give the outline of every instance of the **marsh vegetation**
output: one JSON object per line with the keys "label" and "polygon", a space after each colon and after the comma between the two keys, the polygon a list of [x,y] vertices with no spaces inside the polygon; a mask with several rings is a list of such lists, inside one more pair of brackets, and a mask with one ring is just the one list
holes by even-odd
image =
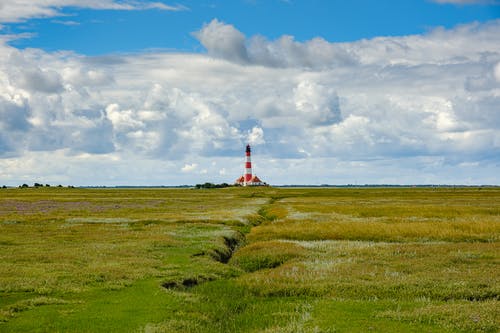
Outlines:
{"label": "marsh vegetation", "polygon": [[0,332],[52,331],[98,332],[380,332],[497,332],[500,325],[499,295],[500,287],[500,189],[496,188],[329,188],[325,189],[227,188],[210,190],[174,189],[81,189],[45,187],[24,189],[3,189],[0,198]]}

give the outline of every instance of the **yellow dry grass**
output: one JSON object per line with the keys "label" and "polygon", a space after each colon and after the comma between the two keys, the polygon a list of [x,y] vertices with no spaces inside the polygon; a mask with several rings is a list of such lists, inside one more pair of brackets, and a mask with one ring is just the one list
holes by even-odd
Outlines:
{"label": "yellow dry grass", "polygon": [[319,223],[313,220],[286,220],[278,223],[267,224],[254,229],[249,236],[249,240],[256,241],[279,239],[304,240],[365,240],[397,242],[402,241],[452,241],[456,242],[471,241],[496,242],[500,239],[500,223],[485,222],[479,221],[473,223],[464,221],[454,222],[441,221],[437,222],[404,222],[394,223],[367,221],[363,222],[353,222],[349,221],[339,222]]}

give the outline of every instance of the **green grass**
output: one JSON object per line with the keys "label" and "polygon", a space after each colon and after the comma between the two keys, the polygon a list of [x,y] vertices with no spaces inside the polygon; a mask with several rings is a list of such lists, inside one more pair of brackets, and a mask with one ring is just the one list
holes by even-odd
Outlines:
{"label": "green grass", "polygon": [[39,304],[40,306],[33,307],[9,320],[3,328],[7,331],[15,330],[29,332],[85,331],[103,331],[107,332],[134,331],[141,329],[145,322],[154,322],[162,319],[168,306],[179,305],[180,301],[175,297],[160,289],[155,280],[144,280],[133,284],[128,287],[117,290],[94,290],[75,295],[65,296],[74,300],[66,303]]}
{"label": "green grass", "polygon": [[500,188],[410,188],[316,189],[232,188],[213,190],[167,189],[86,189],[40,188],[36,189],[0,189],[0,332],[368,332],[498,332],[500,313],[499,299],[500,283]]}

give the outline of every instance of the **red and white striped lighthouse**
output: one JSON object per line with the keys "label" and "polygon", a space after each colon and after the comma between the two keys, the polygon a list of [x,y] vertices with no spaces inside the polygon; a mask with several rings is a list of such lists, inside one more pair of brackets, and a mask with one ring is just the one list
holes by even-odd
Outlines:
{"label": "red and white striped lighthouse", "polygon": [[249,144],[247,144],[246,149],[246,160],[245,164],[244,185],[246,185],[251,182],[252,178],[252,174],[251,157],[251,149]]}
{"label": "red and white striped lighthouse", "polygon": [[246,186],[267,186],[267,183],[266,183],[261,180],[255,175],[252,174],[251,153],[251,149],[249,144],[247,144],[245,154],[246,154],[245,169],[245,173],[235,181],[236,186],[237,185]]}

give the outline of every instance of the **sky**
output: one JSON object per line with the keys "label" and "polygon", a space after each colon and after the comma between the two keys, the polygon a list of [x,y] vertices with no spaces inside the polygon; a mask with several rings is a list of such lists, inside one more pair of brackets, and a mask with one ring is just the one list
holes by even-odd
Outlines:
{"label": "sky", "polygon": [[149,185],[177,185],[207,182],[232,182],[244,172],[244,145],[252,144],[254,172],[269,184],[500,184],[500,0],[363,0],[341,1],[315,0],[184,0],[172,1],[94,0],[0,0],[0,186],[41,183],[82,186]]}

